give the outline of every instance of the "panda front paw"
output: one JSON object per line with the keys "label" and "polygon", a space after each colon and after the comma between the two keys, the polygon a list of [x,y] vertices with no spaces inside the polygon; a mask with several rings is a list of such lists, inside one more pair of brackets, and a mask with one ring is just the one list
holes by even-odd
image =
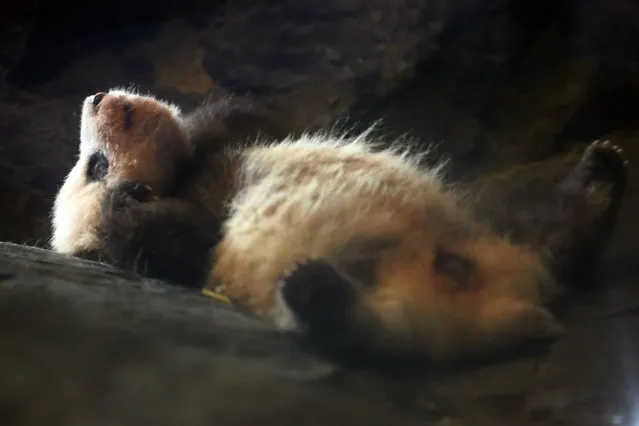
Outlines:
{"label": "panda front paw", "polygon": [[137,181],[125,181],[116,187],[115,191],[119,193],[123,196],[129,197],[135,201],[142,203],[152,201],[155,197],[152,190],[150,186],[141,183]]}
{"label": "panda front paw", "polygon": [[627,178],[627,170],[628,162],[624,158],[622,149],[606,140],[602,141],[596,140],[589,145],[583,155],[580,163],[578,167],[579,173],[586,185],[594,183],[600,183],[618,185],[623,185]]}
{"label": "panda front paw", "polygon": [[109,210],[121,210],[125,208],[134,206],[138,204],[153,201],[155,197],[152,190],[149,186],[136,181],[125,181],[110,189],[106,193],[104,201],[105,205],[104,207]]}

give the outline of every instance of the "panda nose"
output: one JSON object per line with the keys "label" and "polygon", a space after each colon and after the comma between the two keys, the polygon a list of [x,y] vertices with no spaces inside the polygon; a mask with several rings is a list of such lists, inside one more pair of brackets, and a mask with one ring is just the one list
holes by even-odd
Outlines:
{"label": "panda nose", "polygon": [[94,107],[97,107],[105,96],[106,96],[106,93],[104,92],[98,92],[100,93],[96,93],[93,97],[92,103]]}

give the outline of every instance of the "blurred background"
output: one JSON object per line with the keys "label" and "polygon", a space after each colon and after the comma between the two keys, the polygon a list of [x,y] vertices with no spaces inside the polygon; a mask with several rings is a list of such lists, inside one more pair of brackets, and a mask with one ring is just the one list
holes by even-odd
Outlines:
{"label": "blurred background", "polygon": [[0,239],[37,244],[48,235],[47,215],[55,190],[70,167],[77,148],[80,103],[85,96],[113,86],[134,86],[191,106],[218,92],[249,93],[288,115],[292,130],[319,128],[349,121],[364,126],[382,117],[388,133],[409,134],[424,143],[438,143],[441,151],[453,156],[460,177],[468,177],[484,169],[545,158],[570,146],[603,137],[628,138],[637,128],[635,100],[639,89],[639,3],[629,0],[337,0],[222,1],[208,0],[116,0],[102,1],[24,0],[0,6],[0,181],[4,185],[0,194]]}

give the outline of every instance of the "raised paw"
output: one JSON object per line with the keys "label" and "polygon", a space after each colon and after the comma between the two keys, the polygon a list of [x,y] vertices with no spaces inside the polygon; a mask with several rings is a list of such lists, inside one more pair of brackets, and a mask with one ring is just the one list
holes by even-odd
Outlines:
{"label": "raised paw", "polygon": [[153,191],[149,186],[136,181],[126,181],[117,186],[117,191],[118,191],[138,202],[146,202],[150,201],[154,199]]}
{"label": "raised paw", "polygon": [[299,263],[288,275],[281,280],[281,294],[284,301],[295,316],[297,321],[301,322],[305,327],[316,329],[324,329],[338,327],[346,320],[354,305],[355,295],[352,285],[343,277],[337,271],[334,267],[327,262],[319,260],[308,260]]}
{"label": "raised paw", "polygon": [[107,222],[109,222],[112,215],[119,215],[126,211],[127,213],[132,209],[136,209],[143,203],[152,201],[154,198],[149,187],[138,182],[132,181],[127,181],[110,188],[107,190],[101,202],[101,212]]}
{"label": "raised paw", "polygon": [[105,201],[107,203],[107,207],[113,209],[118,209],[136,204],[150,201],[154,199],[153,193],[150,187],[139,182],[135,181],[125,181],[110,189],[107,193]]}
{"label": "raised paw", "polygon": [[625,183],[627,176],[627,169],[628,161],[624,160],[622,155],[623,151],[620,147],[611,143],[607,140],[602,141],[596,140],[589,145],[586,150],[578,167],[580,175],[587,185],[594,183],[611,183],[615,185],[621,185]]}

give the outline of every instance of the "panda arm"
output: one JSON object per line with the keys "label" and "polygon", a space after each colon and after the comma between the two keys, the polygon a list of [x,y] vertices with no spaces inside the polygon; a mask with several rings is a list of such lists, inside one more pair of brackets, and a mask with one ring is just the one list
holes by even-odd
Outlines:
{"label": "panda arm", "polygon": [[168,198],[162,199],[140,200],[135,192],[142,186],[134,182],[126,182],[108,191],[102,203],[99,219],[95,231],[101,244],[100,257],[105,261],[117,267],[139,273],[150,278],[158,279],[189,287],[200,287],[204,284],[210,265],[213,250],[220,238],[220,223],[218,219],[194,206],[179,200]]}

